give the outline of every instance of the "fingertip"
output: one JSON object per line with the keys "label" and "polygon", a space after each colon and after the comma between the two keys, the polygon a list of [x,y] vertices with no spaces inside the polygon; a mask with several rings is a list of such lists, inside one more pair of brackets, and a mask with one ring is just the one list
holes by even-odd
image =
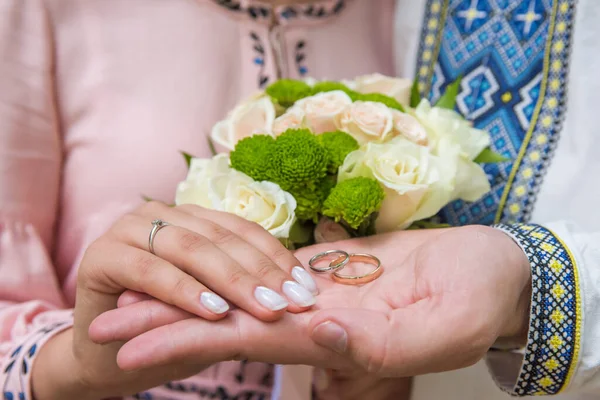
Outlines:
{"label": "fingertip", "polygon": [[202,317],[212,320],[222,319],[228,312],[230,308],[229,303],[220,296],[212,292],[207,291],[200,294],[200,302],[204,308],[209,312],[207,313],[203,313]]}
{"label": "fingertip", "polygon": [[146,294],[130,290],[127,290],[121,294],[118,299],[117,306],[119,308],[125,307],[133,304],[152,299],[152,297]]}
{"label": "fingertip", "polygon": [[106,326],[106,325],[102,323],[102,314],[93,320],[88,328],[88,337],[93,343],[102,345],[110,342],[110,330]]}

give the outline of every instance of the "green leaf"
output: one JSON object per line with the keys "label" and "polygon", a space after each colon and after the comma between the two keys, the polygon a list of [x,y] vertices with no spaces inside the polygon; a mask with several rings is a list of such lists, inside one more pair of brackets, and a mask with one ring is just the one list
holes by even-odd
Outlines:
{"label": "green leaf", "polygon": [[422,229],[436,229],[449,228],[452,226],[448,224],[435,223],[424,220],[420,221],[416,221],[407,229],[409,230]]}
{"label": "green leaf", "polygon": [[312,238],[313,231],[315,226],[311,223],[303,223],[296,221],[292,226],[290,230],[289,238],[288,238],[291,242],[300,244],[309,242]]}
{"label": "green leaf", "polygon": [[495,152],[489,147],[483,150],[474,160],[474,162],[479,163],[498,163],[508,161],[511,159],[507,158],[500,154]]}
{"label": "green leaf", "polygon": [[182,151],[179,153],[181,153],[185,160],[186,164],[188,167],[189,168],[191,163],[191,159],[195,157],[190,154]]}
{"label": "green leaf", "polygon": [[436,107],[448,109],[454,109],[456,102],[456,97],[457,97],[462,77],[458,77],[457,80],[447,86],[444,93],[435,105]]}
{"label": "green leaf", "polygon": [[218,155],[217,154],[217,150],[216,152],[215,146],[211,138],[209,137],[207,138],[208,142],[209,148],[211,152],[212,156]]}
{"label": "green leaf", "polygon": [[411,88],[410,99],[410,107],[414,108],[418,106],[418,105],[421,101],[421,96],[419,90],[418,77],[415,77]]}
{"label": "green leaf", "polygon": [[365,101],[369,101],[382,103],[388,107],[405,113],[406,111],[403,105],[394,98],[380,93],[369,93],[365,94],[358,94],[353,101],[358,101],[356,100]]}

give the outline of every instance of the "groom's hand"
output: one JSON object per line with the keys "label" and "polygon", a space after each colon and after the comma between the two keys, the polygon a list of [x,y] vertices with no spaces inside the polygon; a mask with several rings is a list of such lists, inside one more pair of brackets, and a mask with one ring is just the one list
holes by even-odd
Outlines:
{"label": "groom's hand", "polygon": [[277,363],[310,364],[328,368],[364,371],[381,376],[409,376],[464,367],[478,361],[499,337],[518,342],[526,330],[528,315],[530,275],[527,259],[518,246],[502,232],[487,227],[466,227],[432,231],[408,231],[305,248],[296,254],[303,263],[317,252],[334,248],[354,252],[368,252],[380,258],[386,271],[378,280],[361,287],[336,284],[326,275],[316,277],[321,292],[315,309],[299,314],[286,314],[282,320],[272,323],[261,322],[241,310],[234,310],[228,318],[216,323],[195,318],[179,310],[152,299],[141,301],[107,313],[97,319],[91,330],[92,339],[102,342],[117,340],[126,342],[119,354],[119,365],[127,370],[180,360],[210,363],[236,358]]}
{"label": "groom's hand", "polygon": [[[365,370],[380,376],[408,376],[456,369],[472,365],[482,358],[494,342],[501,341],[519,346],[525,343],[528,324],[530,297],[530,269],[528,261],[521,249],[505,234],[493,228],[475,226],[449,230],[417,248],[403,264],[402,268],[383,276],[369,290],[367,298],[378,299],[388,305],[379,310],[367,309],[328,309],[317,312],[310,324],[311,337],[317,343],[351,360]],[[379,256],[386,260],[394,259],[392,255],[403,243],[388,246]]]}

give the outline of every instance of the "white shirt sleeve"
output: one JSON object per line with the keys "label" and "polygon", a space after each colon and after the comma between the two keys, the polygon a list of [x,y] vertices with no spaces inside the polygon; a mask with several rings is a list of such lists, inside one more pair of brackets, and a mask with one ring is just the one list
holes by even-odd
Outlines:
{"label": "white shirt sleeve", "polygon": [[565,392],[600,394],[600,232],[588,233],[582,232],[572,223],[558,222],[542,226],[533,224],[498,225],[497,227],[512,237],[522,248],[530,261],[532,270],[532,289],[531,312],[527,346],[521,351],[490,351],[487,360],[492,375],[501,388],[515,396],[550,395]]}

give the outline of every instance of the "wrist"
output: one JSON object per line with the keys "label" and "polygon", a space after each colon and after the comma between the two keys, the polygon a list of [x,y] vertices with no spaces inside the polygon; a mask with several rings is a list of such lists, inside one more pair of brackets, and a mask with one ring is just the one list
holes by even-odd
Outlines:
{"label": "wrist", "polygon": [[515,274],[517,278],[515,281],[518,289],[516,291],[518,297],[515,308],[509,311],[506,322],[500,332],[500,335],[496,343],[496,347],[509,348],[521,347],[526,346],[529,327],[532,286],[531,269],[529,261],[526,255],[519,245],[510,238],[511,242],[513,255],[510,258],[515,269]]}
{"label": "wrist", "polygon": [[43,345],[33,365],[31,378],[32,394],[35,400],[73,399],[84,400],[98,400],[102,396],[96,396],[92,391],[85,383],[80,374],[81,370],[78,366],[73,353],[73,329],[68,329],[54,336]]}

